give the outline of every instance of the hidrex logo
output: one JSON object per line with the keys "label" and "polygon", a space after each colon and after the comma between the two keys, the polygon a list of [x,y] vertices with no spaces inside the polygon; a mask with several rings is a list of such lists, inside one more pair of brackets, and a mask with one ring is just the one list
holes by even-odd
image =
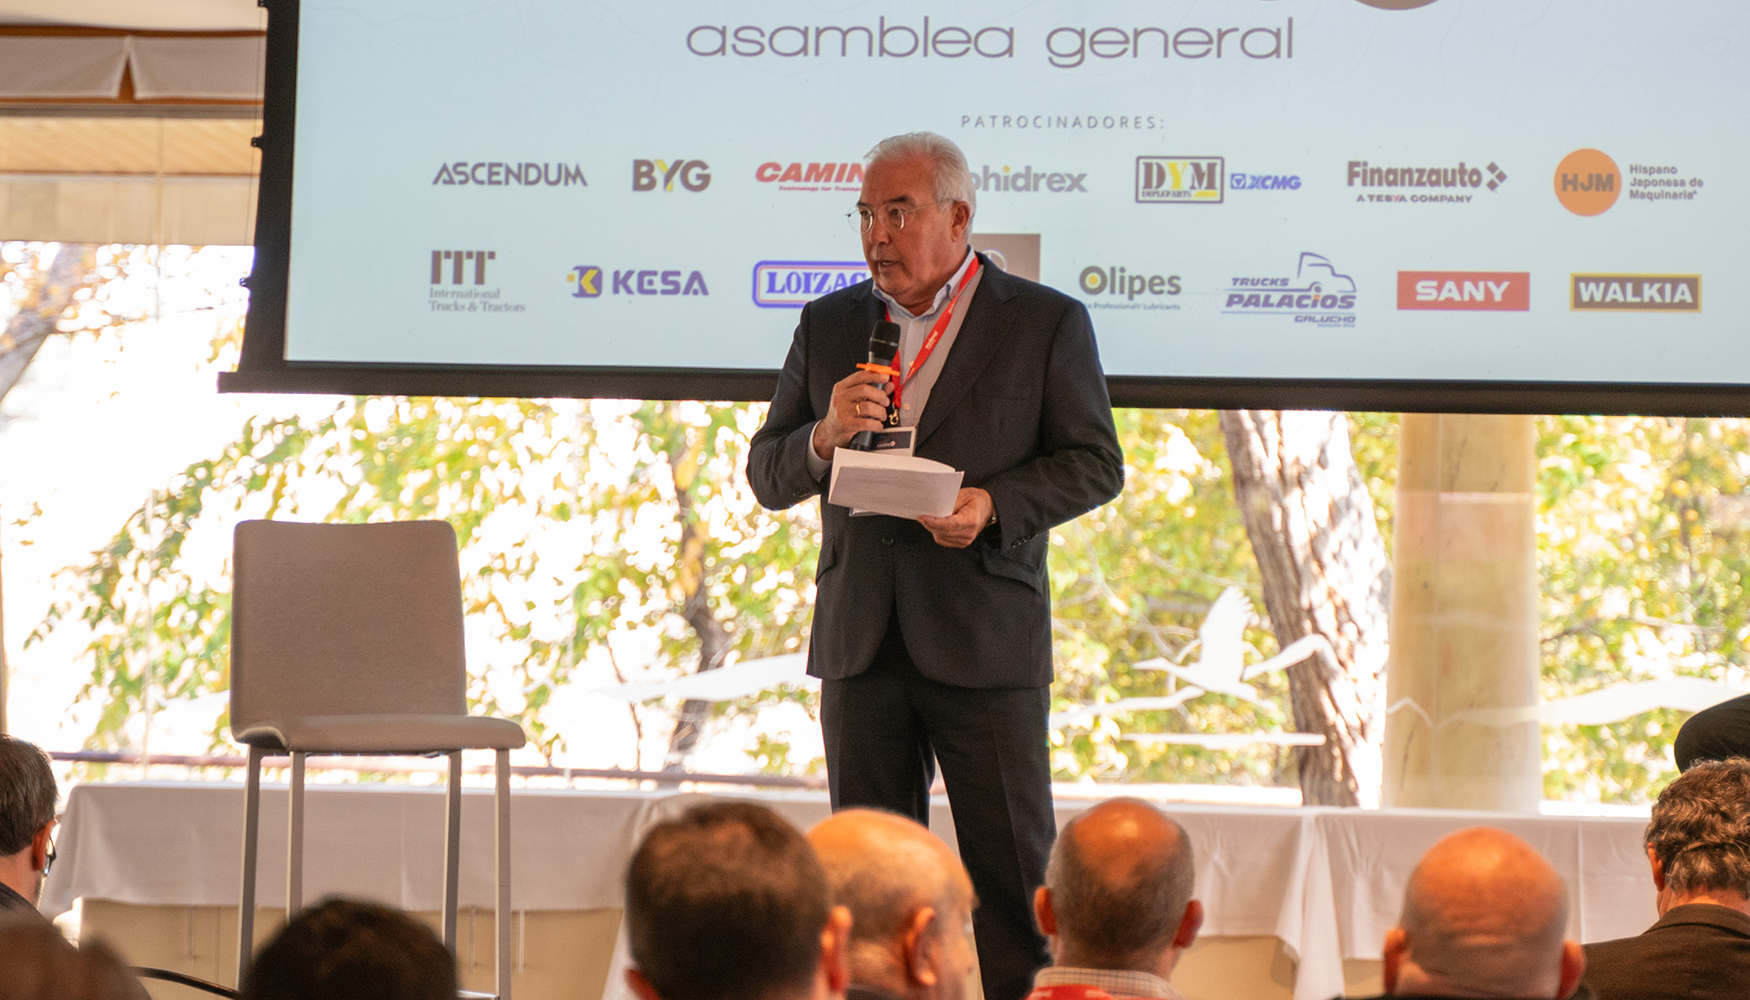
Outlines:
{"label": "hidrex logo", "polygon": [[1147,204],[1215,204],[1223,202],[1225,190],[1225,159],[1219,156],[1138,156],[1136,160],[1136,179],[1135,202]]}
{"label": "hidrex logo", "polygon": [[994,170],[986,164],[980,172],[974,174],[975,188],[982,193],[1001,192],[1022,192],[1037,193],[1042,191],[1053,193],[1087,192],[1085,185],[1086,172],[1037,172],[1029,164],[1017,171],[1005,164],[1000,170]]}
{"label": "hidrex logo", "polygon": [[461,285],[471,276],[473,285],[485,285],[487,278],[487,262],[496,258],[496,251],[478,250],[432,250],[431,255],[430,285],[446,284]]}
{"label": "hidrex logo", "polygon": [[799,308],[818,297],[859,283],[871,277],[866,262],[762,261],[754,266],[752,296],[754,304],[763,308]]}
{"label": "hidrex logo", "polygon": [[643,296],[709,296],[708,286],[700,271],[694,270],[689,273],[679,269],[607,269],[594,265],[581,265],[571,268],[566,280],[574,285],[571,297],[589,299],[598,298],[606,292],[616,295]]}
{"label": "hidrex logo", "polygon": [[435,186],[588,186],[581,166],[574,164],[554,163],[457,160],[441,164],[431,183]]}
{"label": "hidrex logo", "polygon": [[676,159],[672,161],[637,159],[633,161],[633,191],[638,192],[658,190],[673,191],[677,179],[686,191],[701,192],[707,188],[712,180],[708,165],[704,160],[692,159]]}

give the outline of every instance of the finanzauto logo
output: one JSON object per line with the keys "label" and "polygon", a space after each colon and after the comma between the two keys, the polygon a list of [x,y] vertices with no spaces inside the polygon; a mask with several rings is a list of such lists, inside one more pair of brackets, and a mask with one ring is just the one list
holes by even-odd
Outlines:
{"label": "finanzauto logo", "polygon": [[856,284],[871,277],[866,262],[763,261],[756,264],[753,270],[752,297],[754,304],[763,308],[799,308],[818,297]]}

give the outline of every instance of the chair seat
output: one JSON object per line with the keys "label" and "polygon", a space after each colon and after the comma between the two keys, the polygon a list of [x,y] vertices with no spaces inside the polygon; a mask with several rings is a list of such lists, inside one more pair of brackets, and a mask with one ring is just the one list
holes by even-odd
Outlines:
{"label": "chair seat", "polygon": [[235,735],[240,743],[265,749],[313,753],[362,754],[424,754],[470,749],[516,750],[526,743],[526,735],[515,721],[485,717],[412,714],[365,714],[336,716],[310,716],[263,720]]}

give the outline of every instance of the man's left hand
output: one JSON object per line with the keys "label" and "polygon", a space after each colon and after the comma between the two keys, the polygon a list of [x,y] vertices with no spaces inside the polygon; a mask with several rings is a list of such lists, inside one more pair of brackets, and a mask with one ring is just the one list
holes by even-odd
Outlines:
{"label": "man's left hand", "polygon": [[920,515],[917,520],[930,532],[937,543],[946,547],[963,548],[971,544],[990,522],[994,511],[994,504],[987,491],[977,488],[961,488],[958,493],[953,513],[945,517]]}

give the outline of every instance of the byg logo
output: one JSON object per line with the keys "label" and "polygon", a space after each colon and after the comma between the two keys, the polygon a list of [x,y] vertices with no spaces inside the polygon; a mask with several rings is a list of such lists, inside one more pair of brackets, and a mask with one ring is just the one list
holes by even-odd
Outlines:
{"label": "byg logo", "polygon": [[633,190],[639,192],[656,190],[660,186],[663,191],[673,191],[677,178],[686,190],[699,193],[709,186],[711,178],[706,161],[679,159],[671,161],[638,159],[633,161]]}

